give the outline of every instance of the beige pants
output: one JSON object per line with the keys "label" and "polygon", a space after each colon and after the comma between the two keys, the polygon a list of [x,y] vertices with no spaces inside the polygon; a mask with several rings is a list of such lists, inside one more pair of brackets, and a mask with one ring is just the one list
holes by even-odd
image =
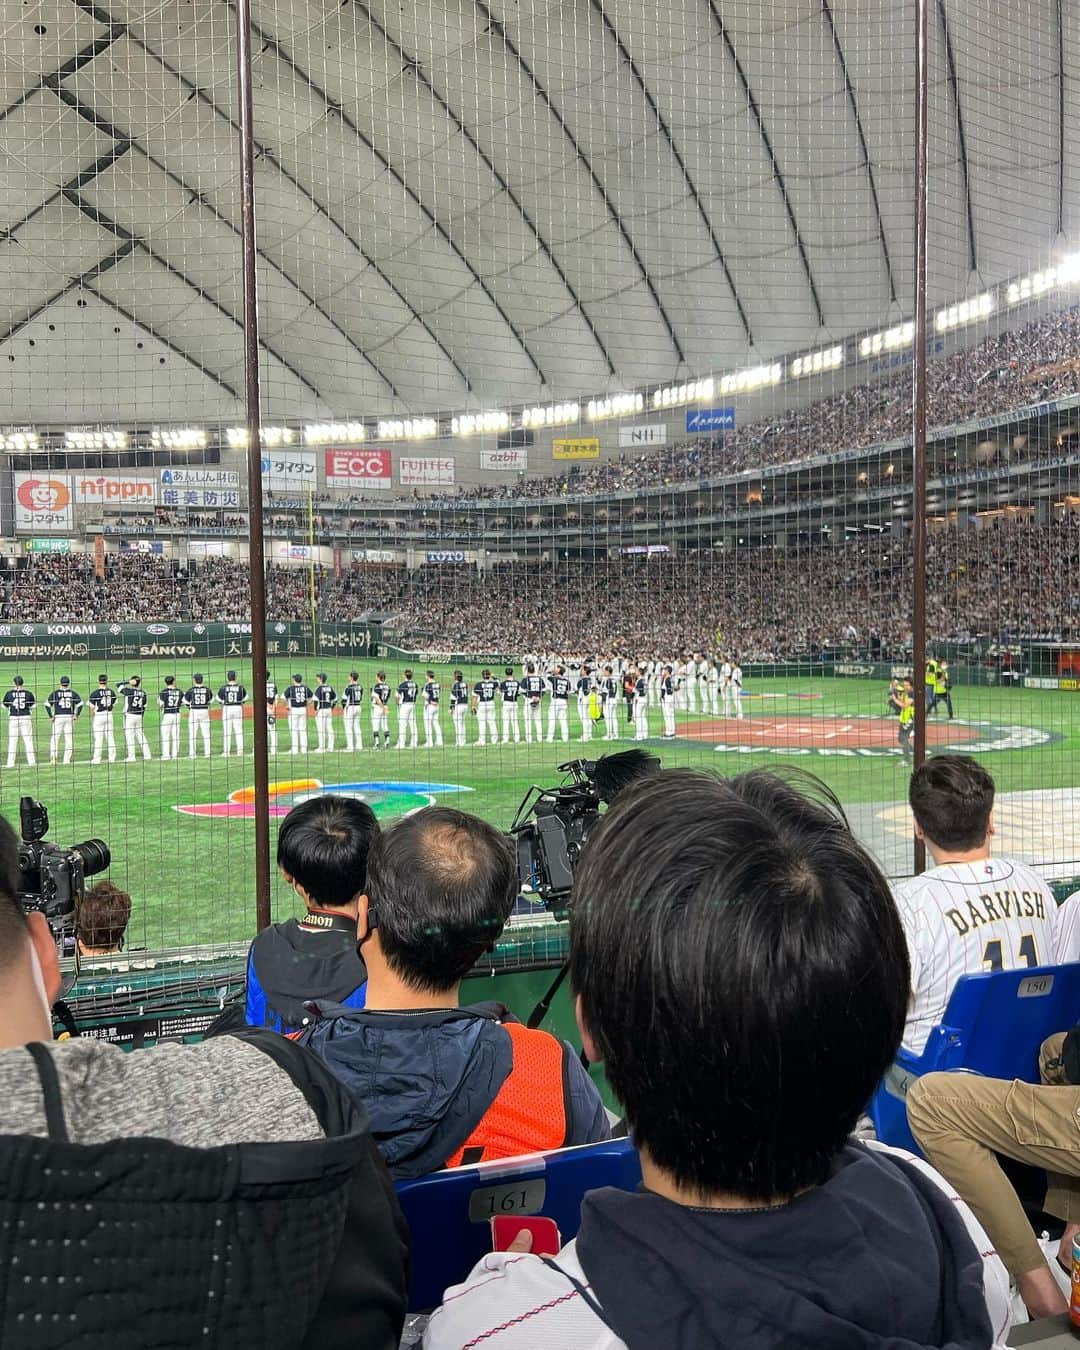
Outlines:
{"label": "beige pants", "polygon": [[1068,1223],[1080,1222],[1080,1087],[1064,1085],[1058,1064],[1064,1033],[1044,1041],[1040,1054],[1040,1068],[1044,1085],[992,1079],[964,1073],[930,1073],[912,1084],[906,1100],[911,1131],[929,1160],[951,1183],[976,1214],[1014,1278],[1045,1265],[1045,1259],[1018,1198],[994,1153],[1047,1170],[1048,1186],[1044,1209]]}

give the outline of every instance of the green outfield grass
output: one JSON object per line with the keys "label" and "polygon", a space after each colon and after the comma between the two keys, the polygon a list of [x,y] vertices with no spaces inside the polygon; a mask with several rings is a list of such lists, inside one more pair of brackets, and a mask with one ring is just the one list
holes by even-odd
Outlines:
{"label": "green outfield grass", "polygon": [[[175,811],[177,804],[221,802],[252,783],[251,724],[247,722],[248,755],[222,760],[220,722],[212,723],[213,759],[188,760],[186,718],[181,729],[181,759],[161,763],[156,703],[145,724],[155,758],[149,762],[91,766],[89,716],[77,724],[74,765],[48,765],[48,725],[42,709],[34,713],[38,768],[0,769],[0,811],[15,821],[19,795],[29,793],[47,803],[53,823],[49,838],[64,846],[91,836],[105,839],[114,853],[112,876],[134,895],[131,944],[152,947],[243,938],[254,931],[252,820],[199,818]],[[506,827],[528,785],[557,783],[556,765],[570,758],[628,746],[630,729],[620,717],[621,744],[580,744],[576,703],[570,701],[571,744],[454,748],[449,706],[441,710],[445,749],[372,752],[369,707],[363,709],[364,752],[346,755],[340,717],[335,727],[339,749],[332,755],[289,756],[285,718],[278,719],[280,753],[271,764],[271,781],[317,779],[326,785],[356,782],[445,783],[471,789],[442,797]],[[1003,793],[1080,786],[1080,739],[1072,695],[1058,691],[960,687],[954,690],[957,719],[1051,733],[1048,742],[1024,748],[988,751],[982,755]],[[660,710],[651,709],[649,746],[669,765],[695,765],[729,773],[793,762],[822,776],[846,804],[903,802],[908,775],[892,749],[895,723],[887,723],[886,746],[874,754],[766,753],[752,745],[737,753],[716,753],[711,742],[660,739]],[[867,736],[884,709],[884,686],[876,681],[825,678],[810,675],[747,683],[745,735],[771,718],[791,730],[793,747],[814,743],[817,719],[856,718],[854,737]],[[99,663],[53,665],[43,662],[31,667],[0,664],[3,688],[18,671],[42,701],[65,673],[85,699],[102,668]],[[272,665],[272,676],[281,688],[296,668],[314,686],[316,669],[326,668],[339,692],[352,661],[293,659]],[[138,667],[153,701],[167,672],[187,688],[192,670],[146,661]],[[250,674],[236,661],[209,661],[199,666],[214,690],[223,682],[226,665],[236,666],[250,688]],[[388,817],[427,799],[396,792],[376,804]],[[274,886],[275,917],[296,911],[295,896],[278,880]],[[365,689],[370,689],[377,663],[359,662]],[[114,718],[119,756],[124,757],[122,715]],[[114,686],[135,669],[109,669]],[[401,679],[400,664],[386,665],[391,685]],[[439,671],[446,699],[452,675],[444,666]],[[469,716],[470,743],[476,738],[476,719]],[[699,719],[680,712],[679,725]],[[396,710],[391,711],[391,729],[396,738]],[[7,751],[3,726],[0,751]]]}

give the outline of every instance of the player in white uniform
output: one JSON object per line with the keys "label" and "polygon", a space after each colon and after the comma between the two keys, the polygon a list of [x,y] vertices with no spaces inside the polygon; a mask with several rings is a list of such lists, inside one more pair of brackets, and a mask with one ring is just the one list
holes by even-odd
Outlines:
{"label": "player in white uniform", "polygon": [[719,670],[719,681],[723,712],[724,717],[734,716],[734,710],[732,703],[733,697],[731,684],[732,668],[731,661],[725,656]]}
{"label": "player in white uniform", "polygon": [[359,682],[359,672],[351,671],[342,695],[344,731],[347,751],[359,751],[363,749],[363,743],[361,715],[363,695],[363,689]]}
{"label": "player in white uniform", "polygon": [[736,720],[741,719],[744,715],[742,700],[742,693],[743,673],[737,656],[732,660],[732,668],[730,682],[730,687]]}
{"label": "player in white uniform", "polygon": [[923,1053],[931,1030],[940,1023],[955,984],[961,975],[1074,961],[1080,958],[1074,900],[1059,909],[1046,882],[1027,864],[1010,858],[992,858],[994,781],[988,772],[968,756],[936,755],[912,775],[909,793],[917,837],[924,839],[935,864],[930,870],[893,887],[908,945],[911,966],[912,996],[903,1038],[903,1048],[915,1054]]}
{"label": "player in white uniform", "polygon": [[444,743],[440,719],[441,683],[437,680],[434,670],[427,670],[426,681],[422,689],[425,739],[424,748],[442,747]]}
{"label": "player in white uniform", "polygon": [[335,743],[333,716],[337,701],[336,691],[328,682],[327,672],[319,672],[317,677],[319,682],[313,692],[316,711],[315,719],[316,723],[317,743],[315,753],[330,753],[334,751]]}
{"label": "player in white uniform", "polygon": [[71,689],[69,677],[65,676],[60,679],[59,688],[50,693],[47,700],[47,709],[52,725],[50,744],[50,763],[55,765],[63,747],[63,764],[72,763],[73,741],[73,726],[81,714],[83,703],[81,695]]}
{"label": "player in white uniform", "polygon": [[475,684],[473,692],[473,706],[478,718],[478,745],[485,745],[489,737],[492,745],[498,745],[495,709],[495,697],[499,683],[493,678],[490,669],[483,669],[480,681]]}
{"label": "player in white uniform", "polygon": [[160,734],[161,758],[164,761],[178,759],[180,738],[179,728],[180,720],[180,710],[183,703],[183,695],[176,686],[175,675],[164,676],[164,687],[159,693],[157,702],[161,713],[159,726]]}
{"label": "player in white uniform", "polygon": [[116,748],[113,723],[113,711],[117,702],[117,693],[110,687],[107,675],[99,675],[98,688],[91,692],[89,700],[92,710],[92,764],[101,763],[103,749],[107,752],[109,762],[116,762]]}
{"label": "player in white uniform", "polygon": [[313,696],[313,691],[306,684],[302,674],[294,674],[291,683],[285,690],[283,696],[288,706],[288,724],[290,735],[290,754],[308,753],[308,708]]}
{"label": "player in white uniform", "polygon": [[243,706],[247,696],[247,690],[238,683],[236,670],[228,670],[226,684],[220,687],[217,696],[222,706],[222,730],[223,734],[222,757],[228,757],[234,747],[236,755],[244,755]]}
{"label": "player in white uniform", "polygon": [[389,706],[391,695],[391,690],[386,678],[385,672],[379,671],[371,691],[371,727],[373,738],[373,745],[376,750],[380,750],[380,735],[382,739],[382,747],[388,749],[390,745],[389,718]]}
{"label": "player in white uniform", "polygon": [[204,757],[211,757],[211,747],[209,710],[212,699],[211,690],[205,685],[202,673],[194,673],[192,686],[185,692],[184,701],[188,709],[188,724],[189,758],[196,758],[198,741],[201,737]]}
{"label": "player in white uniform", "polygon": [[572,684],[563,667],[561,663],[556,665],[554,673],[549,677],[551,692],[549,707],[548,730],[547,739],[549,743],[555,741],[556,729],[560,734],[563,742],[569,741],[568,701]]}
{"label": "player in white uniform", "polygon": [[504,678],[499,685],[502,701],[501,707],[502,721],[502,743],[509,744],[512,738],[515,744],[519,743],[521,738],[521,727],[518,712],[518,708],[522,692],[520,683],[515,674],[513,666],[505,666]]}
{"label": "player in white uniform", "polygon": [[698,663],[695,657],[691,657],[683,664],[683,681],[685,689],[686,705],[687,711],[691,713],[697,713],[697,697]]}
{"label": "player in white uniform", "polygon": [[705,682],[706,686],[707,706],[712,716],[719,716],[721,712],[720,693],[720,671],[715,657],[709,659],[707,669]]}
{"label": "player in white uniform", "polygon": [[21,743],[29,766],[34,766],[36,761],[31,722],[32,710],[36,702],[35,694],[25,688],[23,677],[16,675],[13,679],[13,686],[3,696],[3,704],[9,715],[7,753],[7,768],[14,767],[18,748]]}
{"label": "player in white uniform", "polygon": [[634,688],[633,708],[634,712],[635,740],[641,740],[647,739],[649,734],[648,721],[648,682],[643,666],[639,671]]}
{"label": "player in white uniform", "polygon": [[599,683],[599,690],[605,726],[604,740],[619,740],[618,723],[619,684],[613,672],[613,668],[610,664],[604,666],[603,676]]}
{"label": "player in white uniform", "polygon": [[528,745],[534,738],[538,744],[543,740],[542,707],[542,698],[545,687],[545,679],[536,672],[536,665],[532,662],[527,662],[525,669],[525,674],[522,681],[522,688],[525,698],[525,740]]}
{"label": "player in white uniform", "polygon": [[576,682],[576,695],[581,731],[580,739],[584,742],[591,740],[592,732],[592,721],[589,711],[589,705],[593,682],[590,666],[586,663],[582,667]]}
{"label": "player in white uniform", "polygon": [[461,670],[454,670],[454,680],[451,690],[451,713],[455,736],[455,748],[462,748],[467,744],[466,722],[470,700],[470,692]]}
{"label": "player in white uniform", "polygon": [[148,703],[148,695],[142,687],[141,675],[133,675],[120,689],[120,695],[125,701],[124,724],[125,739],[127,751],[126,762],[134,762],[137,757],[136,751],[141,750],[144,760],[152,759],[152,751],[144,731],[144,718]]}
{"label": "player in white uniform", "polygon": [[419,686],[413,678],[412,669],[405,669],[403,679],[397,687],[396,700],[399,706],[398,734],[395,749],[405,749],[408,741],[408,748],[417,748],[419,743],[418,729],[416,719],[416,707],[419,696]]}
{"label": "player in white uniform", "polygon": [[660,699],[663,722],[663,737],[672,738],[676,733],[676,722],[675,711],[676,703],[673,670],[671,666],[665,666],[662,672],[660,688]]}
{"label": "player in white uniform", "polygon": [[276,684],[272,679],[268,678],[266,682],[265,697],[265,710],[267,729],[268,753],[272,756],[276,756],[278,750],[277,729],[277,708],[278,690]]}

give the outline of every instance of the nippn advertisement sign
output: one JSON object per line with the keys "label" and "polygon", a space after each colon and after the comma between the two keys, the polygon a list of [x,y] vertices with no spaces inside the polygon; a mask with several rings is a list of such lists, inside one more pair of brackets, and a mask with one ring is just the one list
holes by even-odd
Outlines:
{"label": "nippn advertisement sign", "polygon": [[63,474],[17,472],[13,475],[14,497],[14,517],[16,530],[20,532],[67,531],[71,529],[73,513],[71,477]]}
{"label": "nippn advertisement sign", "polygon": [[156,479],[115,475],[81,476],[76,475],[74,482],[74,499],[77,504],[117,504],[134,509],[151,509],[157,502],[157,483]]}
{"label": "nippn advertisement sign", "polygon": [[331,448],[325,451],[325,473],[327,486],[351,488],[360,491],[367,489],[390,489],[392,485],[392,459],[390,450],[379,449]]}

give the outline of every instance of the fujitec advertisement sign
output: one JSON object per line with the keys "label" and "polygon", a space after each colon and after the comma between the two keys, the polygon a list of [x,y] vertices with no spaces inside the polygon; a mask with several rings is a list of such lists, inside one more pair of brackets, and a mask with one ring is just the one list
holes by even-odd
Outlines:
{"label": "fujitec advertisement sign", "polygon": [[388,449],[333,448],[325,450],[325,473],[327,486],[350,488],[360,492],[367,490],[386,490],[392,488],[392,456]]}
{"label": "fujitec advertisement sign", "polygon": [[400,456],[399,461],[399,480],[402,485],[449,485],[454,483],[455,462],[452,457],[418,457]]}
{"label": "fujitec advertisement sign", "polygon": [[16,531],[24,533],[37,533],[43,531],[71,531],[73,519],[72,483],[69,475],[49,473],[16,472],[13,476],[14,494],[14,518]]}

